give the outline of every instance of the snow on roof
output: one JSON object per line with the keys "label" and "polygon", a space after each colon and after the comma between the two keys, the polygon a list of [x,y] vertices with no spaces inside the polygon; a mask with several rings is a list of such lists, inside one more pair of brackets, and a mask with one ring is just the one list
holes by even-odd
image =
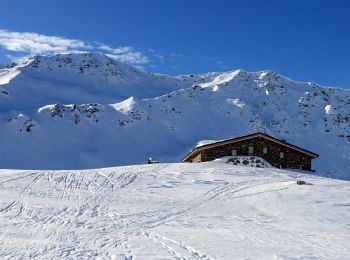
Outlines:
{"label": "snow on roof", "polygon": [[224,140],[202,140],[200,141],[196,144],[195,148],[210,144],[211,144],[222,141]]}

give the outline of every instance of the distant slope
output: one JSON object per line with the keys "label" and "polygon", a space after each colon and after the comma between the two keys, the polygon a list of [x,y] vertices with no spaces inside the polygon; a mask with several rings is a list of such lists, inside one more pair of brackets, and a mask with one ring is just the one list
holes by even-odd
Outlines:
{"label": "distant slope", "polygon": [[25,109],[39,107],[47,104],[56,103],[91,103],[95,102],[102,103],[111,103],[122,100],[131,96],[136,95],[141,98],[158,96],[183,87],[187,87],[189,80],[193,81],[190,77],[176,78],[170,77],[166,75],[158,75],[146,72],[114,60],[104,55],[96,53],[86,53],[84,54],[70,54],[58,55],[51,57],[38,56],[34,57],[23,64],[7,69],[3,69],[0,73],[0,90],[8,92],[8,95],[1,95],[0,111],[7,111],[13,109]]}
{"label": "distant slope", "polygon": [[349,179],[350,157],[350,90],[323,87],[313,83],[297,82],[282,76],[273,71],[247,72],[239,70],[222,73],[212,73],[174,77],[149,73],[112,60],[99,53],[60,55],[49,57],[35,57],[28,63],[9,69],[0,70],[0,129],[1,143],[3,148],[0,152],[0,168],[45,169],[78,169],[143,163],[151,156],[163,162],[177,162],[201,140],[225,139],[258,131],[264,132],[320,154],[320,159],[315,160],[315,168],[320,175]]}
{"label": "distant slope", "polygon": [[[242,259],[349,259],[350,255],[350,194],[348,182],[274,169],[261,169],[214,163],[197,164],[164,164],[75,171],[34,171],[0,170],[0,258],[38,258],[43,259],[72,258],[87,259],[91,258],[110,259]],[[312,185],[297,185],[295,180],[303,180]]]}

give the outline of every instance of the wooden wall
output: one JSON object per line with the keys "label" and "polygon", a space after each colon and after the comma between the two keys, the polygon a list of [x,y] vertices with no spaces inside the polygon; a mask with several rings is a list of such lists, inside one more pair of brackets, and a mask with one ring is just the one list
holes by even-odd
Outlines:
{"label": "wooden wall", "polygon": [[[264,159],[269,162],[273,166],[279,168],[290,168],[307,170],[311,171],[311,163],[312,157],[305,154],[277,143],[268,140],[260,137],[255,138],[234,143],[206,149],[201,152],[200,159],[202,162],[206,161],[210,161],[220,157],[232,155],[232,150],[237,150],[237,155],[250,156],[258,156]],[[248,154],[248,149],[249,145],[254,147],[254,151],[252,154]],[[263,154],[263,147],[267,147],[267,154]],[[284,158],[280,158],[280,152],[284,152]]]}

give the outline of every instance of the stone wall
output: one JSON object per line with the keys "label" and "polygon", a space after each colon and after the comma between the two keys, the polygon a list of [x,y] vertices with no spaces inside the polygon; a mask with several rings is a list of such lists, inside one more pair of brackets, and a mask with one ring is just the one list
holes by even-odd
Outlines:
{"label": "stone wall", "polygon": [[[237,150],[237,155],[248,156],[258,156],[264,159],[269,162],[273,166],[279,168],[288,168],[308,170],[311,171],[311,161],[312,157],[307,155],[303,153],[266,139],[261,137],[257,137],[255,138],[241,141],[230,144],[226,144],[221,146],[210,148],[201,151],[201,162],[210,161],[220,157],[232,155],[232,150]],[[253,153],[249,153],[249,146],[252,146],[254,149]],[[267,148],[267,152],[265,155],[262,151],[265,146]],[[284,152],[284,158],[280,158],[280,152]]]}

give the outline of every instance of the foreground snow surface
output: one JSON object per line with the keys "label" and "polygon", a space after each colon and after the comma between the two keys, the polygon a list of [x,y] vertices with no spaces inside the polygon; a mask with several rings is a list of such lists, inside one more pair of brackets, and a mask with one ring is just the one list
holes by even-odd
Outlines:
{"label": "foreground snow surface", "polygon": [[[235,166],[213,162],[198,164],[162,164],[73,171],[42,171],[0,170],[0,258],[73,258],[134,259],[350,259],[350,189],[349,182],[276,169],[263,169]],[[296,180],[305,180],[310,185],[297,185]]]}

